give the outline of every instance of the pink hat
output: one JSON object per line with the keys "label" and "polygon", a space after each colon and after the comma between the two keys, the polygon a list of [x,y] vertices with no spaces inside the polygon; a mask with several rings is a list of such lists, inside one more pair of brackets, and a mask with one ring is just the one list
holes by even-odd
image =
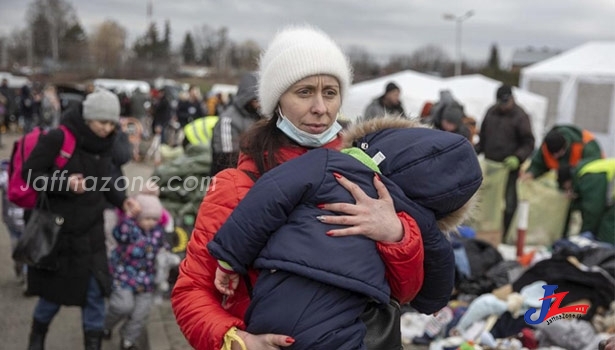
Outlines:
{"label": "pink hat", "polygon": [[141,207],[141,211],[139,215],[140,218],[153,218],[157,220],[161,219],[163,209],[162,205],[158,197],[154,195],[148,194],[138,194],[133,198],[139,203]]}

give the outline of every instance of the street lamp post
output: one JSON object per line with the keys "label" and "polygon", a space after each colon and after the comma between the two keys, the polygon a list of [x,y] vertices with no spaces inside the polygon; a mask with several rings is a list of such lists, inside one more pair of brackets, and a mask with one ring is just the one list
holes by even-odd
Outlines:
{"label": "street lamp post", "polygon": [[462,22],[474,15],[474,11],[471,10],[460,16],[456,16],[448,13],[443,15],[444,20],[456,21],[456,44],[455,53],[456,57],[455,68],[455,76],[461,75],[462,60],[461,49],[462,26]]}

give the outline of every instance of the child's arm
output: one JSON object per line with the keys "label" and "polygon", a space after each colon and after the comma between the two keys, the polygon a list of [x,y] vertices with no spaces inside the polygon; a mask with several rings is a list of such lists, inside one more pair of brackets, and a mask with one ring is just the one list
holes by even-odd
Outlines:
{"label": "child's arm", "polygon": [[113,231],[113,235],[116,240],[119,244],[127,244],[134,243],[142,237],[141,232],[133,218],[125,218],[115,227]]}
{"label": "child's arm", "polygon": [[228,296],[232,296],[238,285],[239,279],[239,275],[233,271],[231,266],[229,264],[219,260],[218,262],[219,264],[216,270],[214,284],[217,289],[220,293]]}

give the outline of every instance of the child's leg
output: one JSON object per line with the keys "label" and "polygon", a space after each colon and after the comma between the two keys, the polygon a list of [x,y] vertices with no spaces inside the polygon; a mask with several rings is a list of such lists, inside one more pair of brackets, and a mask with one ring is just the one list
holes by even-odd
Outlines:
{"label": "child's leg", "polygon": [[[13,252],[16,246],[18,241],[22,234],[22,232],[18,230],[13,228],[9,228],[8,231],[9,231],[11,247],[11,252]],[[25,268],[25,264],[14,261],[14,271],[17,277],[21,277],[20,278],[24,276]]]}
{"label": "child's leg", "polygon": [[141,333],[146,325],[153,301],[153,293],[142,293],[134,295],[135,305],[130,317],[123,327],[122,337],[124,341],[130,342],[131,344],[135,344]]}
{"label": "child's leg", "polygon": [[10,237],[11,252],[14,251],[18,241],[22,234],[22,232],[14,228],[9,227],[8,229]]}
{"label": "child's leg", "polygon": [[112,293],[109,300],[109,305],[105,319],[104,329],[112,330],[120,321],[130,315],[135,307],[135,300],[133,292],[131,290],[123,289],[115,289]]}

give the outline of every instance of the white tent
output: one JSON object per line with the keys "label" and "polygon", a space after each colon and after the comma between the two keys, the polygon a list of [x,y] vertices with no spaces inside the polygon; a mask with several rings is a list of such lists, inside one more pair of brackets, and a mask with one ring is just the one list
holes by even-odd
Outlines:
{"label": "white tent", "polygon": [[555,124],[573,124],[593,132],[608,156],[615,156],[615,41],[590,42],[538,63],[522,69],[520,83],[522,88],[543,95],[549,99],[545,129],[548,129]]}
{"label": "white tent", "polygon": [[[468,115],[476,119],[479,127],[486,112],[495,102],[496,90],[502,83],[478,74],[443,79],[408,70],[402,72],[355,84],[350,89],[342,108],[343,114],[353,120],[362,116],[365,109],[372,100],[382,95],[388,82],[395,82],[401,88],[401,100],[407,115],[418,116],[426,102],[438,102],[440,90],[449,89],[458,102],[464,105],[464,109]],[[538,145],[539,138],[543,133],[543,128],[547,107],[547,99],[543,97],[517,88],[513,88],[513,94],[518,104],[523,107],[530,117],[533,125],[533,131],[536,136]]]}

